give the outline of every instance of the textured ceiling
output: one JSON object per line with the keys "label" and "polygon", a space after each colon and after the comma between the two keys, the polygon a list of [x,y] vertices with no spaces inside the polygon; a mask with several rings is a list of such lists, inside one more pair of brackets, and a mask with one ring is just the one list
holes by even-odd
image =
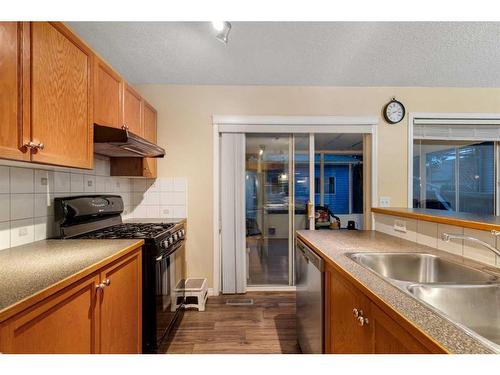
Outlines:
{"label": "textured ceiling", "polygon": [[70,26],[79,34],[129,81],[135,83],[252,85],[317,85],[340,86],[397,86],[500,87],[500,22],[486,23],[372,22],[233,22],[227,46],[215,39],[211,24],[207,22],[69,22]]}

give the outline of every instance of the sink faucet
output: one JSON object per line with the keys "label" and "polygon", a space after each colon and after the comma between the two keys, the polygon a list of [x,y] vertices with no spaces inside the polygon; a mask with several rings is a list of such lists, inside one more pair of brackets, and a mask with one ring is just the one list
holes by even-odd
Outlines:
{"label": "sink faucet", "polygon": [[[494,247],[487,243],[474,237],[461,234],[442,233],[442,240],[446,242],[448,242],[452,239],[459,239],[471,241],[479,244],[485,247],[500,257],[500,251]],[[494,237],[500,235],[500,231],[492,230],[491,233]]]}

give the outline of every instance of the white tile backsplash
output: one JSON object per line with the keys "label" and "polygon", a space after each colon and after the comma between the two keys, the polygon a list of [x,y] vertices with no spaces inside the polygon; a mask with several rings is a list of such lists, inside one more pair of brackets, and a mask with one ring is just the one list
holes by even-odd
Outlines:
{"label": "white tile backsplash", "polygon": [[[456,226],[417,220],[417,229],[416,240],[410,238],[406,238],[412,241],[457,255],[472,259],[490,265],[495,265],[500,267],[500,257],[496,257],[493,253],[484,247],[476,243],[470,241],[458,239],[452,239],[448,242],[442,240],[442,233],[459,234],[463,234],[477,238],[487,243],[500,249],[500,237],[494,238],[490,231],[478,230]],[[402,236],[393,230],[392,225],[395,219],[404,219],[388,215],[382,214],[375,214],[375,230],[395,236],[400,237]]]}
{"label": "white tile backsplash", "polygon": [[10,202],[11,220],[16,220],[32,218],[34,217],[34,194],[10,194]]}
{"label": "white tile backsplash", "polygon": [[71,193],[83,193],[84,191],[84,176],[81,174],[71,173],[70,177],[70,181]]}
{"label": "white tile backsplash", "polygon": [[1,166],[0,167],[0,193],[10,193],[10,171],[9,167]]}
{"label": "white tile backsplash", "polygon": [[1,222],[0,225],[0,250],[10,248],[10,221],[6,221],[8,222]]}
{"label": "white tile backsplash", "polygon": [[96,191],[96,176],[90,175],[84,175],[83,178],[84,192],[87,193],[95,193]]}
{"label": "white tile backsplash", "polygon": [[33,217],[29,219],[19,220],[14,220],[10,222],[10,243],[11,247],[18,246],[33,242],[35,241],[34,232],[34,222]]}
{"label": "white tile backsplash", "polygon": [[55,171],[57,172],[54,172],[54,192],[57,193],[65,193],[70,192],[71,187],[70,178],[70,174],[71,173]]}
{"label": "white tile backsplash", "polygon": [[24,168],[10,167],[10,193],[34,193],[34,169]]}
{"label": "white tile backsplash", "polygon": [[8,194],[0,194],[0,222],[5,222],[10,220],[10,195]]}
{"label": "white tile backsplash", "polygon": [[94,163],[94,171],[66,168],[67,169],[52,170],[18,167],[0,166],[0,250],[56,236],[54,218],[54,198],[59,197],[90,194],[121,194],[124,204],[123,218],[185,218],[187,213],[187,179],[183,177],[169,177],[153,179],[143,179],[109,176],[109,159],[96,155]]}
{"label": "white tile backsplash", "polygon": [[54,172],[45,170],[34,170],[34,193],[52,193],[55,191],[54,186]]}

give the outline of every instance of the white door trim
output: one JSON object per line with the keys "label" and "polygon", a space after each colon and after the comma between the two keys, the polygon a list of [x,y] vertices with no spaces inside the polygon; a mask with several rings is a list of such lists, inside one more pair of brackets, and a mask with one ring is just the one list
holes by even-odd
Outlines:
{"label": "white door trim", "polygon": [[[212,115],[213,129],[213,258],[213,295],[219,295],[220,291],[221,264],[220,231],[220,201],[219,197],[220,181],[220,151],[219,134],[223,132],[250,133],[355,133],[372,135],[372,205],[376,206],[378,201],[377,184],[377,125],[380,119],[376,116],[257,116]],[[274,286],[264,290],[278,290]]]}
{"label": "white door trim", "polygon": [[482,120],[495,119],[500,119],[500,113],[464,113],[442,112],[444,113],[436,112],[410,112],[408,118],[408,137],[407,150],[408,148],[407,157],[408,157],[407,164],[407,173],[408,177],[407,182],[408,186],[407,203],[408,208],[413,208],[413,127],[415,119],[423,118],[424,119],[478,119]]}

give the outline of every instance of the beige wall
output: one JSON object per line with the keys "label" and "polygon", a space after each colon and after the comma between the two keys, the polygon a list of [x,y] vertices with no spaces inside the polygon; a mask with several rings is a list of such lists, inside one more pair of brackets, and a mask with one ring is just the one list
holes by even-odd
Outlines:
{"label": "beige wall", "polygon": [[[167,157],[159,162],[159,176],[186,176],[188,180],[188,211],[189,241],[187,254],[189,275],[208,278],[211,286],[213,273],[212,254],[212,188],[213,184],[212,167],[212,115],[318,115],[381,116],[381,108],[394,96],[405,104],[407,112],[500,112],[500,89],[397,88],[368,88],[269,86],[195,86],[141,85],[136,88],[158,111],[158,143],[167,149]],[[378,143],[378,195],[391,197],[391,207],[406,206],[407,198],[407,117],[401,124],[389,125],[381,120],[379,124]]]}

